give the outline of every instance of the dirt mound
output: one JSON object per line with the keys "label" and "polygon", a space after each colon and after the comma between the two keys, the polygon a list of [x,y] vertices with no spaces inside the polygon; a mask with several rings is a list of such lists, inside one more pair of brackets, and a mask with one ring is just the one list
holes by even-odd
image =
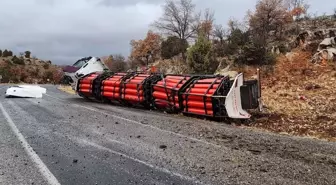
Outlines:
{"label": "dirt mound", "polygon": [[58,83],[63,75],[62,69],[58,66],[51,63],[51,61],[46,61],[35,58],[28,58],[22,57],[11,56],[7,57],[0,57],[0,75],[2,76],[1,83],[18,83],[22,82],[27,83]]}
{"label": "dirt mound", "polygon": [[291,61],[284,56],[279,57],[273,73],[265,75],[262,82],[262,96],[266,109],[266,113],[262,115],[256,115],[257,119],[252,124],[252,126],[276,132],[286,133],[294,135],[310,136],[319,138],[336,139],[336,71],[335,64],[328,64],[324,66],[308,63],[312,53],[304,52],[296,52]]}

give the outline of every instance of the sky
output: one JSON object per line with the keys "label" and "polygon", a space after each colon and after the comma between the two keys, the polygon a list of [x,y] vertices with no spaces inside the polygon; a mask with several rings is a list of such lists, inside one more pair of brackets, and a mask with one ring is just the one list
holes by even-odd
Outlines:
{"label": "sky", "polygon": [[[140,39],[144,38],[151,24],[161,16],[164,0],[0,0],[1,11],[0,12],[0,49],[10,49],[16,54],[28,50],[32,52],[32,55],[45,60],[50,60],[56,64],[72,64],[77,60],[83,57],[90,56],[105,56],[111,54],[120,54],[127,56],[130,52],[130,41],[133,39]],[[231,16],[239,20],[244,18],[248,9],[253,10],[257,0],[193,0],[198,10],[208,8],[215,12],[215,23],[226,25]],[[323,0],[323,4],[320,0],[307,0],[311,5],[310,12],[321,14],[326,13],[331,14],[336,6],[336,0]]]}

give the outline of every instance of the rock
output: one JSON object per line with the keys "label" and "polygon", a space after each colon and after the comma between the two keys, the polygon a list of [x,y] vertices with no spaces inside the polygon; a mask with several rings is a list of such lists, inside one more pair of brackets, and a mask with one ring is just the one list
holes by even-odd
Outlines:
{"label": "rock", "polygon": [[327,48],[329,49],[324,49],[316,53],[313,57],[311,61],[313,63],[322,63],[328,61],[336,61],[336,48]]}
{"label": "rock", "polygon": [[73,159],[73,163],[78,163],[78,160],[77,159]]}
{"label": "rock", "polygon": [[160,145],[159,148],[162,149],[166,149],[168,147],[165,145]]}
{"label": "rock", "polygon": [[140,121],[141,124],[147,125],[148,123],[145,121]]}
{"label": "rock", "polygon": [[319,89],[322,87],[320,85],[310,84],[309,84],[305,87],[306,90],[310,90]]}
{"label": "rock", "polygon": [[336,37],[332,37],[330,38],[325,38],[319,45],[317,51],[321,51],[325,49],[332,48],[336,48]]}
{"label": "rock", "polygon": [[[234,79],[238,74],[238,72],[236,71],[225,71],[221,70],[215,73],[217,74],[214,75],[219,75],[228,76],[231,78],[229,79]],[[224,70],[226,70],[225,68]]]}
{"label": "rock", "polygon": [[116,121],[115,124],[119,124],[120,123]]}

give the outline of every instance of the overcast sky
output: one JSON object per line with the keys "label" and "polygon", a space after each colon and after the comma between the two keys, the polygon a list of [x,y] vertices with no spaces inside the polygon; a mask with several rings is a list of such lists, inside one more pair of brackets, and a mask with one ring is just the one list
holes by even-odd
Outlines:
{"label": "overcast sky", "polygon": [[[130,53],[130,40],[143,38],[148,30],[150,24],[160,16],[162,12],[161,6],[165,0],[0,0],[0,49],[10,49],[16,53],[28,50],[32,51],[32,54],[42,59],[49,59],[58,64],[71,64],[81,57],[92,56],[104,56],[110,54],[122,54],[126,56]],[[235,17],[238,19],[243,19],[247,10],[253,8],[257,0],[193,0],[198,9],[210,8],[215,11],[216,24],[226,24],[230,17]],[[321,14],[325,12],[332,13],[334,8],[336,8],[336,0],[309,0],[311,5],[310,12],[317,12]]]}

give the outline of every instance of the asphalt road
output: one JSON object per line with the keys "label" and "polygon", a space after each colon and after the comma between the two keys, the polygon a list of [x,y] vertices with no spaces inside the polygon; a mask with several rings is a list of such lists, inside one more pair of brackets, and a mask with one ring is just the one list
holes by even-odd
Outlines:
{"label": "asphalt road", "polygon": [[153,111],[116,106],[91,102],[80,97],[62,92],[52,85],[45,85],[48,93],[41,99],[5,98],[4,93],[7,86],[1,85],[0,90],[0,184],[67,184],[71,185],[80,184],[101,184],[105,185],[138,184],[148,185],[153,184],[179,184],[183,185],[196,184],[336,184],[336,144],[331,142],[271,134],[230,125],[177,115],[170,115]]}

